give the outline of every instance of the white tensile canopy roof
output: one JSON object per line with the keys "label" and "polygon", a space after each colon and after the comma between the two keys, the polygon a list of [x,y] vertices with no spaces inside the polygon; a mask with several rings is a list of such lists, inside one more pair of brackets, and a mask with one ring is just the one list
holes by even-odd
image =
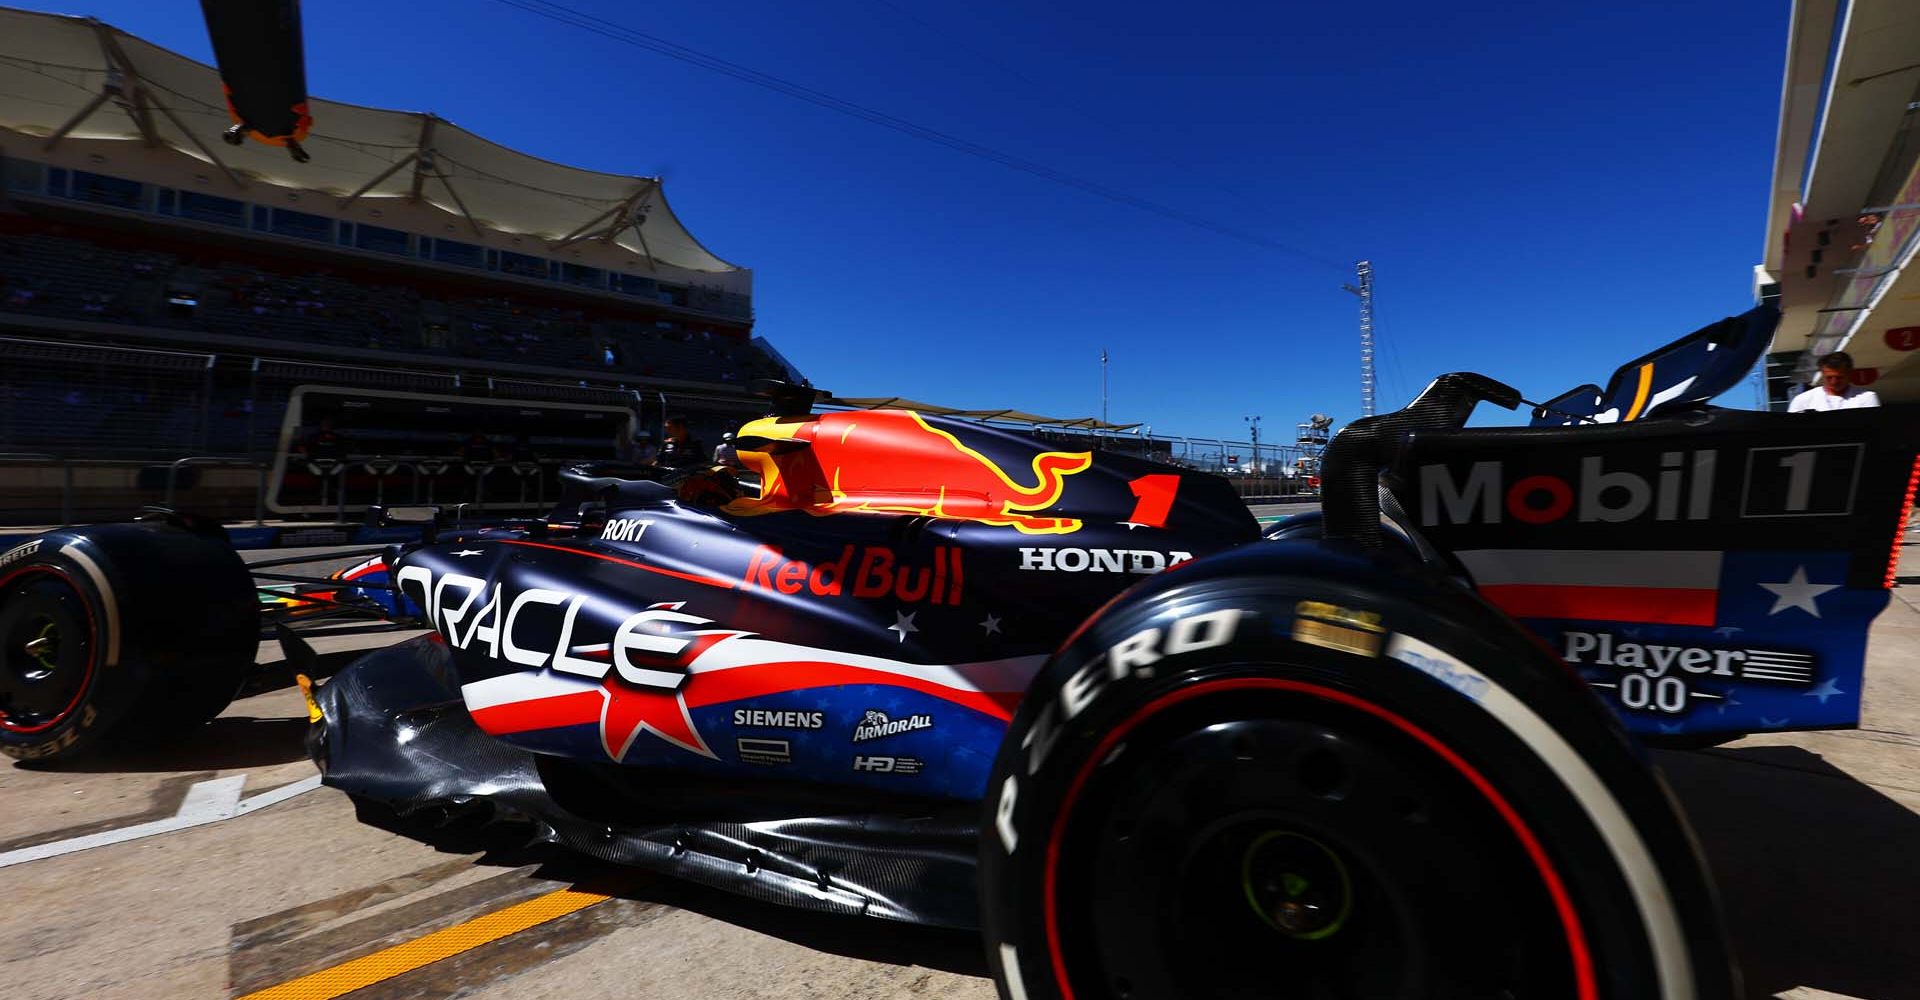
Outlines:
{"label": "white tensile canopy roof", "polygon": [[312,131],[303,144],[312,160],[296,163],[286,150],[251,141],[234,148],[219,139],[231,122],[216,69],[92,20],[0,7],[0,126],[40,137],[139,141],[167,146],[214,165],[233,178],[330,193],[342,199],[419,198],[482,228],[564,242],[605,236],[626,249],[672,266],[705,273],[740,270],[706,250],[681,224],[666,202],[658,179],[596,172],[554,163],[502,146],[428,114],[371,108],[309,98]]}

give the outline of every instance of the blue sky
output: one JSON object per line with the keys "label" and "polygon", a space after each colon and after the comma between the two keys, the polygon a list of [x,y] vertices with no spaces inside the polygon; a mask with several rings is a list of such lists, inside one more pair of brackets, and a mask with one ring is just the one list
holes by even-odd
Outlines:
{"label": "blue sky", "polygon": [[[1244,417],[1259,414],[1271,439],[1314,410],[1346,421],[1359,414],[1356,300],[1340,288],[1358,257],[1376,266],[1382,406],[1399,405],[1442,370],[1479,369],[1544,399],[1693,328],[1748,308],[1763,235],[1789,0],[1584,4],[1111,2],[934,4],[918,0],[738,0],[660,5],[568,0],[569,4],[620,24],[1252,234],[1285,250],[1239,241],[972,158],[489,0],[306,0],[309,91],[319,97],[436,113],[504,144],[594,169],[664,176],[676,213],[714,252],[755,270],[758,329],[822,386],[847,395],[899,395],[959,406],[1010,406],[1067,417],[1099,413],[1099,350],[1110,349],[1111,417],[1179,435],[1244,436]],[[77,0],[57,11],[92,15],[193,57],[212,61],[197,3]]]}

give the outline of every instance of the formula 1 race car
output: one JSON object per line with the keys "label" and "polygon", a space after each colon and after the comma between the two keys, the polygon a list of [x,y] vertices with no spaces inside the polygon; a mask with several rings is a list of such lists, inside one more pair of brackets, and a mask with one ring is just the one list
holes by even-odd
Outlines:
{"label": "formula 1 race car", "polygon": [[[1224,480],[1121,455],[1057,450],[1020,433],[908,411],[813,412],[819,393],[771,384],[771,412],[738,432],[744,472],[572,467],[568,495],[548,517],[479,526],[436,518],[424,536],[279,600],[288,607],[419,624],[432,632],[365,655],[316,686],[310,747],[323,775],[381,823],[516,821],[566,848],[793,906],[980,930],[1001,996],[1730,998],[1739,994],[1708,879],[1681,816],[1635,738],[1710,741],[1742,733],[1857,724],[1867,625],[1884,605],[1916,475],[1920,422],[1910,407],[1794,416],[1709,407],[1756,362],[1777,317],[1768,306],[1708,327],[1533,410],[1533,427],[1464,429],[1477,402],[1517,407],[1519,393],[1482,375],[1442,375],[1402,412],[1352,423],[1324,452],[1322,509],[1263,530]],[[100,738],[200,722],[230,694],[260,635],[259,583],[208,523],[168,513],[143,522],[54,531],[0,556],[0,744],[15,756],[56,760]],[[290,660],[308,665],[312,651],[279,622]]]}

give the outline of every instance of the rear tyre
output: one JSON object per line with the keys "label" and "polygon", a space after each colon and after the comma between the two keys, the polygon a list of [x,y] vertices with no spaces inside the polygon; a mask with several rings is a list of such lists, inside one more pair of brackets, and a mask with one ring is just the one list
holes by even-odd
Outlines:
{"label": "rear tyre", "polygon": [[1382,998],[1535,997],[1727,1000],[1737,994],[1708,884],[1685,827],[1652,772],[1595,698],[1505,621],[1464,595],[1281,577],[1165,583],[1103,617],[1041,673],[1014,720],[989,785],[980,881],[988,957],[1003,998]]}
{"label": "rear tyre", "polygon": [[22,760],[51,763],[73,758],[110,743],[148,741],[203,724],[226,707],[255,660],[259,625],[257,605],[246,566],[224,540],[159,521],[91,526],[48,533],[0,554],[0,753]]}

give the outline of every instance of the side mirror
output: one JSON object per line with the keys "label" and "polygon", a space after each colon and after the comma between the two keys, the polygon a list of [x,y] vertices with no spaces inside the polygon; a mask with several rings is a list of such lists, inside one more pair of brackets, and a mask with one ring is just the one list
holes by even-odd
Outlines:
{"label": "side mirror", "polygon": [[779,417],[810,415],[814,404],[831,399],[832,393],[810,387],[773,379],[756,379],[748,386],[754,394],[766,397],[771,401],[769,415]]}
{"label": "side mirror", "polygon": [[788,454],[810,447],[810,442],[801,440],[755,436],[742,436],[736,438],[732,443],[736,451],[752,451],[775,455]]}

